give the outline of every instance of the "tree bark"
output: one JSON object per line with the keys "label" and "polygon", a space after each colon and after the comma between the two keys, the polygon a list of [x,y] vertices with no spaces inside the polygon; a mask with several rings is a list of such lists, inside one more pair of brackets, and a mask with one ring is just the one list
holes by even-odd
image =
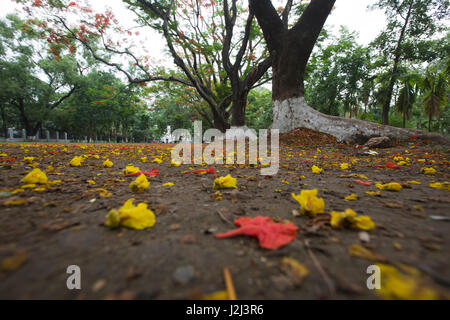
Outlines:
{"label": "tree bark", "polygon": [[244,126],[245,124],[245,111],[246,109],[248,92],[242,92],[242,93],[238,95],[234,100],[233,98],[232,113],[232,117],[231,126]]}
{"label": "tree bark", "polygon": [[263,32],[272,60],[272,66],[273,78],[272,82],[273,88],[272,93],[274,101],[281,101],[290,98],[304,96],[304,75],[307,63],[311,54],[316,41],[328,16],[336,0],[313,0],[307,8],[297,23],[290,29],[285,28],[281,19],[277,13],[270,0],[250,0],[250,10],[254,13]]}
{"label": "tree bark", "polygon": [[1,107],[2,124],[3,124],[2,130],[3,128],[3,134],[5,138],[8,138],[8,130],[6,118],[5,106],[3,104]]}

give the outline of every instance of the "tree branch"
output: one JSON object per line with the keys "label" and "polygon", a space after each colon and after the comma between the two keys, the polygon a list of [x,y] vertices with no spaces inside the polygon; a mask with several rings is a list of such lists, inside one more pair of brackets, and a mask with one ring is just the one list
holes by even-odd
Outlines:
{"label": "tree branch", "polygon": [[70,97],[74,92],[80,88],[80,86],[76,85],[74,85],[68,93],[63,96],[55,102],[48,105],[48,108],[53,109],[60,105],[63,101]]}
{"label": "tree branch", "polygon": [[270,52],[274,51],[278,47],[281,40],[280,37],[284,30],[283,24],[276,10],[273,6],[270,0],[249,0],[250,11],[255,15],[262,30]]}
{"label": "tree branch", "polygon": [[285,6],[285,8],[282,14],[282,22],[285,29],[286,30],[288,30],[288,25],[290,12],[292,8],[293,0],[287,0],[287,2]]}

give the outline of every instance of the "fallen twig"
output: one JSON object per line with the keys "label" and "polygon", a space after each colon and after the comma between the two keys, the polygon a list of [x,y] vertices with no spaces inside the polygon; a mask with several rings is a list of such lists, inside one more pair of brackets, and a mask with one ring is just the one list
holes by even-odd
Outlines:
{"label": "fallen twig", "polygon": [[329,292],[331,296],[334,296],[336,292],[335,287],[333,283],[328,276],[316,258],[309,245],[309,240],[305,238],[304,243],[308,253],[313,261],[314,264],[322,277],[328,288]]}
{"label": "fallen twig", "polygon": [[231,275],[228,268],[226,266],[224,269],[224,275],[227,293],[230,300],[237,300],[236,295],[234,287],[232,280]]}

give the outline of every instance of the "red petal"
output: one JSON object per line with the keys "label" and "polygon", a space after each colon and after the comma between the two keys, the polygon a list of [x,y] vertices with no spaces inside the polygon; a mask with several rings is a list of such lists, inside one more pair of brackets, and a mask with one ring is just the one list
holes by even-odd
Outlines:
{"label": "red petal", "polygon": [[366,186],[371,186],[372,184],[372,182],[359,180],[355,180],[355,183]]}
{"label": "red petal", "polygon": [[269,217],[259,216],[255,218],[249,218],[247,217],[236,219],[234,223],[241,228],[230,231],[226,233],[216,234],[216,238],[226,238],[238,235],[247,235],[257,237],[261,247],[271,250],[275,250],[282,246],[286,245],[296,238],[298,227],[291,223],[285,224],[271,222]]}
{"label": "red petal", "polygon": [[399,166],[392,162],[387,162],[385,166],[386,166],[386,168],[395,169],[399,169],[402,167],[400,166]]}

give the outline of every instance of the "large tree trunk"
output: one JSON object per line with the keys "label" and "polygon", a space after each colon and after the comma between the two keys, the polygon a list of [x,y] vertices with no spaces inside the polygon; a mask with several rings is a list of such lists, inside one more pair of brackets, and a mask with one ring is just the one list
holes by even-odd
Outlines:
{"label": "large tree trunk", "polygon": [[244,126],[245,124],[245,112],[247,104],[247,100],[248,92],[243,92],[233,99],[232,104],[232,117],[231,126],[237,126],[235,127]]}
{"label": "large tree trunk", "polygon": [[[304,75],[307,62],[321,30],[336,0],[312,0],[300,19],[290,31],[285,27],[270,0],[250,0],[250,8],[255,15],[262,30],[272,59],[273,82],[273,120],[272,129],[279,129],[282,134],[299,127],[303,127],[330,134],[341,140],[352,141],[363,143],[373,136],[389,136],[401,138],[408,138],[413,136],[424,137],[425,133],[415,130],[409,130],[381,125],[357,119],[349,119],[322,114],[306,104],[304,97]],[[438,135],[425,135],[428,139],[435,138],[448,143],[449,138]]]}

